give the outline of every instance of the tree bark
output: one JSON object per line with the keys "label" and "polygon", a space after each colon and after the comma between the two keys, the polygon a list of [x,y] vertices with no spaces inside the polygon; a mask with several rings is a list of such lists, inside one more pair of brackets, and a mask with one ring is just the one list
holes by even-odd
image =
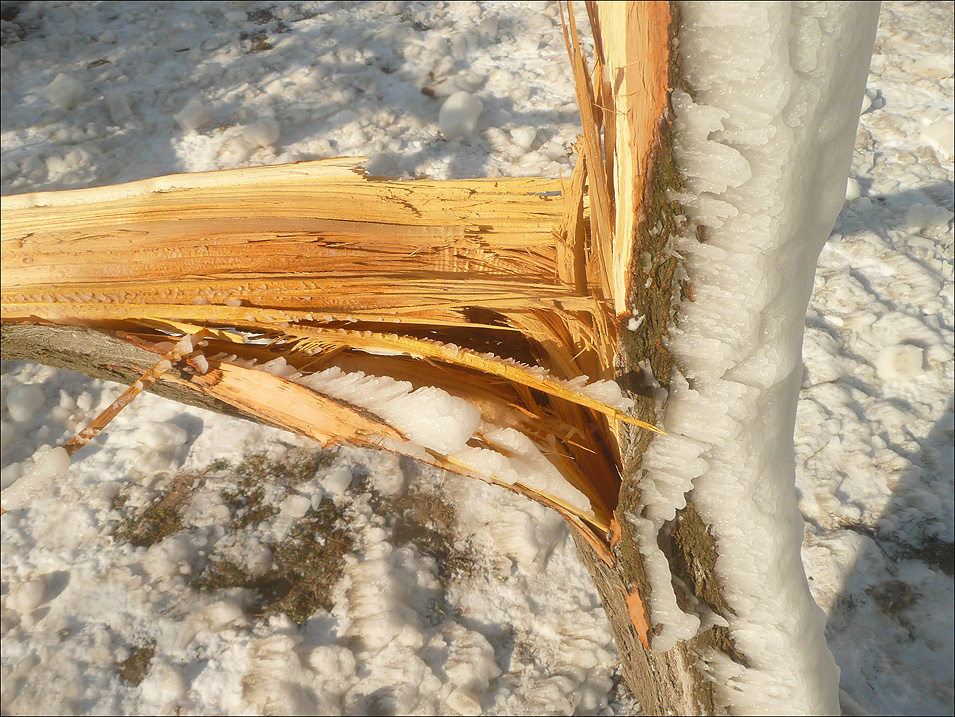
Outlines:
{"label": "tree bark", "polygon": [[[596,49],[593,96],[604,131],[603,163],[612,192],[614,235],[613,283],[619,339],[615,360],[616,381],[637,402],[637,416],[653,421],[653,391],[668,387],[672,362],[664,343],[677,301],[693,289],[675,280],[677,260],[666,252],[669,238],[678,231],[679,205],[666,199],[667,190],[680,188],[680,179],[672,157],[672,110],[669,103],[670,92],[682,82],[676,39],[680,21],[677,2],[626,3],[598,2],[588,4]],[[668,651],[654,650],[652,637],[659,631],[649,611],[650,588],[637,539],[627,515],[639,513],[641,458],[653,436],[624,427],[619,435],[622,483],[611,541],[613,565],[602,559],[590,543],[577,537],[577,545],[599,592],[611,622],[626,682],[647,714],[724,714],[710,681],[700,670],[697,656],[711,649],[721,650],[743,664],[723,628],[716,626]],[[726,611],[715,572],[715,543],[690,503],[657,539],[669,562],[681,608],[695,600],[719,615]],[[642,619],[649,627],[649,649],[643,644],[638,627]],[[641,317],[637,331],[627,330],[631,317]]]}
{"label": "tree bark", "polygon": [[[1,328],[0,357],[4,360],[27,360],[58,368],[78,371],[90,377],[131,385],[158,360],[157,354],[129,343],[108,332],[81,326],[63,326],[22,323],[4,323]],[[270,426],[281,427],[202,392],[190,381],[191,375],[188,368],[181,365],[173,365],[162,379],[145,390],[162,397],[181,403]]]}

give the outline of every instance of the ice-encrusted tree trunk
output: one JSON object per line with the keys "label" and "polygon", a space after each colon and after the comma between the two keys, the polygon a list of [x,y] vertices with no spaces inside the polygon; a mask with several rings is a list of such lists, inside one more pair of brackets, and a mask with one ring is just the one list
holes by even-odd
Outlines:
{"label": "ice-encrusted tree trunk", "polygon": [[[628,684],[648,713],[689,714],[740,712],[832,712],[838,709],[838,671],[824,643],[822,614],[811,600],[799,557],[802,529],[794,494],[792,427],[799,384],[802,326],[817,256],[840,208],[879,5],[875,3],[627,3],[588,4],[597,49],[593,75],[569,37],[585,135],[580,150],[587,174],[591,234],[606,256],[589,259],[602,267],[609,297],[618,324],[615,375],[645,420],[659,410],[667,436],[657,437],[622,422],[616,428],[623,477],[606,547],[576,524],[578,544],[610,616]],[[4,358],[32,358],[131,383],[156,355],[118,338],[79,326],[56,328],[4,324]],[[243,413],[223,387],[174,367],[158,392],[217,410]],[[289,427],[259,404],[254,419]]]}
{"label": "ice-encrusted tree trunk", "polygon": [[[646,435],[627,429],[622,437],[623,485],[615,514],[614,565],[601,560],[584,541],[578,541],[610,615],[627,680],[648,714],[759,713],[838,713],[838,669],[824,641],[825,618],[811,597],[800,557],[803,526],[794,491],[793,425],[802,372],[801,342],[817,257],[841,208],[879,11],[879,3],[674,3],[666,75],[653,53],[642,47],[654,26],[629,3],[598,3],[594,26],[598,60],[606,64],[594,102],[603,108],[615,204],[616,243],[629,258],[624,301],[615,307],[622,322],[632,310],[635,331],[623,331],[617,354],[617,381],[635,394],[659,384],[669,388],[662,421],[668,436],[655,436],[645,452]],[[669,77],[670,108],[652,114],[653,78]],[[682,257],[682,281],[670,283],[668,260],[674,253]],[[652,649],[644,649],[636,627],[648,623]],[[668,290],[680,294],[679,307],[671,312]]]}

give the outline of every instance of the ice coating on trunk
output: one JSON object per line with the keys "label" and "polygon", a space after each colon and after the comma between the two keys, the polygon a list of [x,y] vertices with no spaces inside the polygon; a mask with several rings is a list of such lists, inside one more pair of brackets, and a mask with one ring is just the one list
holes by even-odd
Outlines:
{"label": "ice coating on trunk", "polygon": [[[644,516],[658,529],[683,506],[688,489],[703,520],[712,526],[719,555],[715,566],[728,604],[730,637],[752,666],[743,668],[720,653],[705,656],[723,702],[735,713],[837,713],[839,671],[824,641],[825,616],[812,600],[800,558],[803,525],[794,491],[793,423],[802,370],[800,342],[817,258],[844,201],[849,165],[879,11],[879,3],[681,3],[680,49],[684,75],[694,97],[678,88],[671,97],[676,114],[674,152],[687,186],[680,198],[692,227],[706,226],[705,244],[691,234],[677,241],[697,296],[682,306],[669,346],[683,375],[675,374],[663,424],[669,435],[655,438],[644,459]],[[653,589],[671,591],[668,581],[654,581]],[[693,622],[681,619],[686,635]]]}

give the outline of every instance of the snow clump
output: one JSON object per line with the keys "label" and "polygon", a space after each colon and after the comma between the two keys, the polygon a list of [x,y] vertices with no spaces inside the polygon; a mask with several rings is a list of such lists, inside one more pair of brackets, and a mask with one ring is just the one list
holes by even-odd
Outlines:
{"label": "snow clump", "polygon": [[42,446],[35,454],[35,463],[28,471],[2,492],[2,497],[0,501],[4,510],[13,510],[24,506],[31,499],[48,492],[49,484],[64,477],[70,466],[70,458],[66,450],[62,447],[51,448],[47,446]]}
{"label": "snow clump", "polygon": [[274,145],[278,140],[280,133],[279,125],[275,119],[263,119],[250,125],[243,130],[243,138],[251,145],[257,147],[264,147]]}
{"label": "snow clump", "polygon": [[85,87],[80,81],[64,73],[60,73],[47,87],[42,90],[42,94],[55,106],[63,110],[70,110],[77,106],[85,96]]}
{"label": "snow clump", "polygon": [[202,102],[197,98],[192,98],[179,113],[172,116],[184,131],[196,131],[200,129],[210,121],[211,116],[208,110]]}
{"label": "snow clump", "polygon": [[465,91],[459,91],[451,95],[443,104],[439,114],[439,125],[446,140],[451,141],[459,138],[465,140],[470,139],[476,128],[478,120],[483,110],[483,103],[477,98]]}

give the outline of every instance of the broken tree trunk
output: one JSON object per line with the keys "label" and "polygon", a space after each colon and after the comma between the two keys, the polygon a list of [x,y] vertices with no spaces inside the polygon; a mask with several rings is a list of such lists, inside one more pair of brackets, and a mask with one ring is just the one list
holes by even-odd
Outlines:
{"label": "broken tree trunk", "polygon": [[[596,50],[593,73],[582,56],[572,15],[567,37],[584,128],[578,165],[571,180],[368,181],[353,161],[342,160],[163,178],[109,188],[3,198],[3,358],[27,358],[130,384],[161,355],[170,336],[204,327],[214,329],[203,354],[172,370],[150,390],[166,397],[301,432],[323,443],[344,439],[401,451],[453,471],[474,475],[457,452],[422,449],[403,432],[366,410],[248,366],[281,359],[300,371],[334,368],[400,378],[417,387],[437,386],[479,408],[484,422],[519,431],[552,456],[565,480],[589,500],[590,512],[536,487],[484,477],[557,509],[568,521],[610,616],[627,683],[648,714],[708,714],[724,712],[695,655],[714,648],[743,663],[722,627],[713,627],[665,652],[651,649],[657,628],[649,611],[649,581],[628,514],[638,509],[640,460],[652,437],[653,389],[669,384],[671,359],[662,342],[672,318],[677,260],[666,249],[681,210],[665,194],[680,184],[671,154],[669,94],[680,81],[674,40],[679,24],[674,3],[588,3]],[[714,569],[716,548],[691,503],[670,530],[664,547],[673,572],[693,598],[719,615],[725,611]],[[581,375],[616,379],[635,404],[630,417],[561,383]],[[475,433],[468,449],[498,449],[490,432]],[[272,341],[229,344],[229,328]],[[281,411],[287,403],[307,407],[310,420],[300,421],[304,410]],[[526,370],[525,363],[549,369],[548,377]],[[621,330],[631,317],[642,317],[636,330]]]}
{"label": "broken tree trunk", "polygon": [[[672,113],[669,94],[681,81],[676,39],[679,28],[679,4],[663,2],[639,3],[587,3],[595,42],[595,66],[592,75],[584,71],[582,54],[575,62],[579,103],[592,102],[594,123],[603,129],[601,146],[595,139],[584,145],[589,166],[604,167],[613,232],[612,291],[619,337],[614,360],[616,380],[643,408],[649,419],[653,384],[666,389],[670,380],[672,359],[663,342],[673,321],[673,306],[683,288],[674,278],[678,260],[668,253],[668,240],[679,231],[680,206],[667,200],[667,192],[681,185],[672,155]],[[590,544],[578,539],[578,545],[610,617],[626,680],[647,714],[724,714],[712,683],[700,670],[698,656],[713,648],[740,660],[723,627],[715,626],[665,652],[651,648],[656,627],[649,609],[650,586],[632,522],[625,516],[639,513],[641,458],[652,436],[623,426],[619,436],[622,482],[610,539],[613,561],[601,560]],[[698,601],[720,615],[726,610],[714,570],[716,554],[712,538],[690,502],[675,521],[665,549],[673,575],[682,581],[692,598],[677,590],[679,598]],[[625,326],[632,317],[642,317],[634,331]],[[582,92],[581,78],[592,77],[588,92]],[[650,650],[641,637],[641,629],[649,630]],[[587,109],[581,108],[586,138]]]}

